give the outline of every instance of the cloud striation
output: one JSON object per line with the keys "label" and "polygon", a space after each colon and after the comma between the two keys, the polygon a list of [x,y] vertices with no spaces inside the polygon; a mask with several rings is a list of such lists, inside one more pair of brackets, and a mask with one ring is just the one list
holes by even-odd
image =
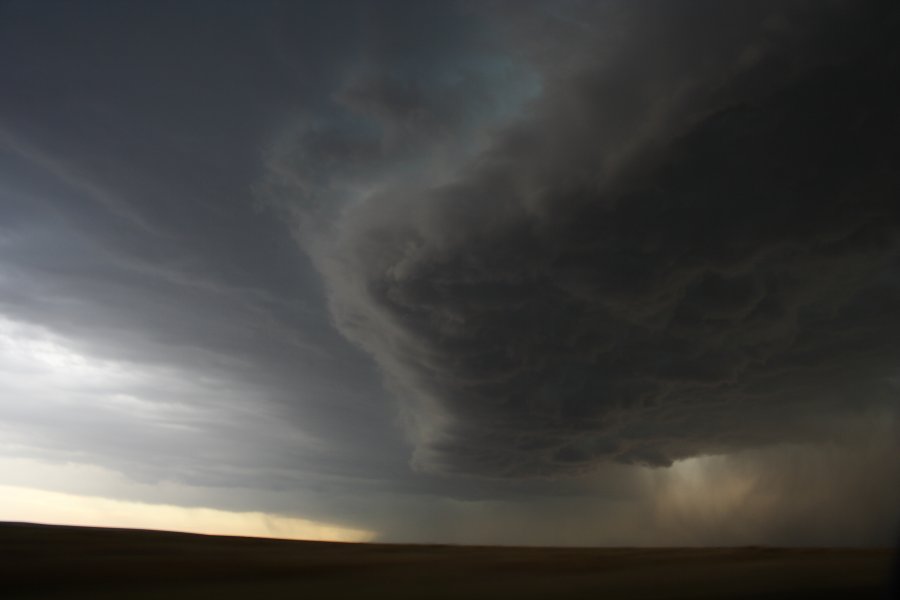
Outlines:
{"label": "cloud striation", "polygon": [[[419,468],[448,473],[520,478],[584,472],[602,461],[667,466],[677,459],[792,441],[833,440],[847,422],[876,407],[896,407],[900,330],[900,216],[897,138],[900,64],[896,50],[898,11],[884,4],[855,8],[838,4],[814,11],[809,4],[714,6],[693,9],[656,5],[632,9],[567,5],[551,15],[544,4],[509,19],[508,38],[541,79],[543,89],[510,124],[490,132],[490,142],[436,182],[386,183],[344,209],[333,228],[334,237],[310,250],[326,282],[332,314],[343,334],[373,355],[400,402]],[[572,32],[548,57],[544,43],[523,41],[538,18]],[[345,102],[371,100],[378,87],[369,85],[369,95],[347,92]]]}

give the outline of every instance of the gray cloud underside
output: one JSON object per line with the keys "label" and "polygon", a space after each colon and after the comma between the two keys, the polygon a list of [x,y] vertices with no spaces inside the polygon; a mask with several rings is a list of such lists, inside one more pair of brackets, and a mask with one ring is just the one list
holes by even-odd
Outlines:
{"label": "gray cloud underside", "polygon": [[[384,189],[345,213],[328,258],[320,260],[335,317],[344,333],[372,354],[403,403],[419,466],[443,472],[513,477],[580,472],[603,460],[666,466],[676,459],[780,442],[833,439],[845,423],[874,406],[896,406],[900,343],[900,215],[897,138],[900,67],[892,40],[897,39],[897,13],[885,5],[819,15],[814,29],[803,24],[808,4],[746,11],[741,21],[722,21],[724,30],[703,25],[714,9],[658,24],[650,11],[622,18],[632,41],[620,53],[601,53],[593,35],[566,55],[574,68],[544,66],[545,91],[521,120],[495,135],[492,145],[440,186]],[[592,62],[590,53],[613,58]]]}
{"label": "gray cloud underside", "polygon": [[[331,327],[316,275],[281,220],[257,206],[252,192],[271,133],[291,110],[317,111],[318,95],[340,63],[358,52],[351,44],[359,28],[323,6],[301,10],[276,3],[223,6],[202,32],[195,25],[210,16],[207,2],[186,3],[174,14],[164,5],[24,3],[0,6],[0,76],[5,93],[0,101],[0,316],[50,332],[88,360],[109,361],[142,375],[126,382],[84,383],[75,375],[59,389],[8,369],[0,386],[0,437],[7,452],[59,461],[74,460],[109,467],[144,481],[175,480],[195,485],[270,487],[324,486],[402,478],[409,468],[372,366]],[[131,407],[108,407],[100,401],[113,394],[129,394],[161,409],[145,414]],[[331,53],[332,66],[324,68],[315,56],[329,35],[348,40],[346,53]]]}

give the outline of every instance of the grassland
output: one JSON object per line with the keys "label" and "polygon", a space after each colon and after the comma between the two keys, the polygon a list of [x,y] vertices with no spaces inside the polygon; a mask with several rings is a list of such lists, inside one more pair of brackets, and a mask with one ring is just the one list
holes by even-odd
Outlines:
{"label": "grassland", "polygon": [[151,531],[48,526],[9,523],[0,525],[0,596],[7,598],[137,599],[230,598],[414,598],[463,599],[488,598],[695,599],[870,599],[890,598],[886,588],[893,553],[885,550],[742,548],[668,549],[587,549],[476,547],[324,543],[197,535]]}

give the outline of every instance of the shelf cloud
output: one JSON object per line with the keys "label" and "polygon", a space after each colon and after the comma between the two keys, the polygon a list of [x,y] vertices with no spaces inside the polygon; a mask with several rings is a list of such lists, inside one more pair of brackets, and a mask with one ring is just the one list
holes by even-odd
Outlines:
{"label": "shelf cloud", "polygon": [[[873,406],[895,405],[900,332],[900,204],[896,202],[897,58],[885,50],[894,29],[841,5],[812,26],[805,18],[809,5],[788,5],[780,12],[768,5],[739,11],[710,8],[683,16],[679,7],[611,16],[612,25],[563,47],[572,69],[539,66],[554,84],[441,181],[424,185],[387,183],[343,210],[327,243],[313,248],[327,286],[332,315],[346,337],[372,354],[401,403],[420,468],[500,478],[582,473],[604,460],[663,466],[675,460],[785,442],[829,439],[844,423]],[[413,109],[394,99],[395,112],[429,114],[431,105]],[[559,22],[605,26],[576,12]],[[851,31],[842,29],[846,18],[864,21]],[[725,29],[708,26],[720,11]],[[618,47],[614,33],[629,40]]]}

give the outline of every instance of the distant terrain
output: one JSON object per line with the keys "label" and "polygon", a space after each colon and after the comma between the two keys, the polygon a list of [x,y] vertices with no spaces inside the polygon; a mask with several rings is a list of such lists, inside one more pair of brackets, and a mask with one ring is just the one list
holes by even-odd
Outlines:
{"label": "distant terrain", "polygon": [[868,599],[889,598],[887,586],[892,558],[891,550],[742,548],[672,549],[598,549],[475,547],[431,545],[347,544],[196,535],[168,532],[0,523],[0,595],[4,598],[164,598],[171,599],[190,598],[492,598],[783,599]]}

